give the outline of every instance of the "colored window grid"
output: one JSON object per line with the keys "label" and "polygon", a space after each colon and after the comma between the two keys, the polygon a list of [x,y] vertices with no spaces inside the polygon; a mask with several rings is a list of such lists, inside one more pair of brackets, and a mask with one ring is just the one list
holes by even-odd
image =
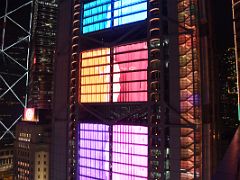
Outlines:
{"label": "colored window grid", "polygon": [[108,48],[101,48],[103,49],[99,49],[87,51],[82,53],[81,78],[81,83],[80,87],[81,95],[81,102],[109,102],[110,100],[110,49]]}
{"label": "colored window grid", "polygon": [[79,169],[79,179],[97,179],[108,180],[109,178],[109,128],[107,125],[97,124],[80,124],[79,131],[79,141],[80,139],[79,148],[79,159],[78,163]]}
{"label": "colored window grid", "polygon": [[[85,103],[96,102],[134,102],[147,101],[147,73],[148,57],[147,46],[146,42],[141,42],[128,45],[113,47],[113,69],[111,73],[110,65],[110,49],[108,48],[99,49],[82,52],[82,61],[80,79],[81,79],[80,88],[80,102]],[[111,74],[113,74],[113,78],[111,81]],[[110,88],[112,84],[112,92]]]}
{"label": "colored window grid", "polygon": [[[89,124],[85,123],[79,125],[79,148],[78,152],[79,156],[78,167],[79,179],[101,179],[108,180],[109,178],[110,164],[112,164],[112,178],[117,180],[117,179],[140,180],[147,180],[148,156],[148,131],[147,127],[140,126],[126,125],[113,125],[113,141],[109,142],[109,126],[101,124]],[[110,154],[109,149],[110,143],[112,144],[112,162],[109,162],[109,158]]]}
{"label": "colored window grid", "polygon": [[140,43],[136,43],[128,45],[125,45],[114,47],[114,64],[113,69],[114,73],[113,76],[113,102],[130,102],[147,101],[147,73],[148,59],[147,42],[142,42]]}
{"label": "colored window grid", "polygon": [[[110,0],[98,0],[88,3],[83,4],[83,11],[82,30],[83,34],[100,30],[114,26],[117,26],[143,20],[147,18],[147,1],[145,0],[119,0],[111,2]],[[113,10],[113,15],[112,13]]]}
{"label": "colored window grid", "polygon": [[113,179],[121,179],[136,180],[136,179],[140,180],[147,179],[148,171],[148,165],[147,167],[148,161],[148,132],[147,127],[139,126],[117,125],[113,126],[113,155],[112,170],[113,174],[112,175]]}

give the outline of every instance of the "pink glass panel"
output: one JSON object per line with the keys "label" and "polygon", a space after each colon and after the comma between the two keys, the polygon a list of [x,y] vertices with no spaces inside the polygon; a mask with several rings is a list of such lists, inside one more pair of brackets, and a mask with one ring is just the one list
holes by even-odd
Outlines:
{"label": "pink glass panel", "polygon": [[[147,72],[148,60],[147,62],[148,57],[147,44],[145,41],[140,43],[130,44],[131,45],[118,46],[114,48],[114,59],[113,74],[114,72],[113,79],[113,102],[122,102],[147,101]],[[130,82],[128,83],[122,83],[124,82]]]}
{"label": "pink glass panel", "polygon": [[148,171],[148,142],[147,127],[138,126],[118,125],[114,125],[113,128],[113,161],[112,163],[113,179],[129,179],[127,180],[147,179]]}
{"label": "pink glass panel", "polygon": [[147,49],[147,44],[146,42],[143,42],[139,43],[131,44],[115,47],[114,52],[114,53],[118,53],[128,51],[132,51],[144,49]]}

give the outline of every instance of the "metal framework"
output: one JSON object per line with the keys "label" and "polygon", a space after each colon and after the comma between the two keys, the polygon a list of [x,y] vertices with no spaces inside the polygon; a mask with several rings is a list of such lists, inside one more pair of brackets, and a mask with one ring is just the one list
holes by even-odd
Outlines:
{"label": "metal framework", "polygon": [[[1,1],[1,10],[4,10],[4,14],[0,14],[0,30],[1,36],[0,59],[1,68],[0,71],[0,85],[1,87],[0,92],[1,112],[0,116],[3,116],[0,120],[0,142],[9,134],[11,135],[10,139],[15,137],[13,132],[14,126],[22,117],[23,109],[27,104],[26,88],[28,84],[28,74],[30,53],[29,46],[31,32],[32,12],[32,0],[26,0],[19,2],[9,0]],[[22,18],[19,14],[23,16]]]}
{"label": "metal framework", "polygon": [[[14,130],[14,125],[21,119],[24,107],[26,106],[27,102],[26,88],[28,83],[29,54],[29,46],[31,30],[32,15],[31,14],[32,4],[32,0],[26,0],[18,3],[8,0],[3,1],[4,9],[4,14],[0,16],[0,23],[2,26],[1,37],[0,60],[1,67],[0,72],[0,82],[1,87],[0,94],[1,110],[1,114],[3,118],[0,119],[0,141],[4,142],[4,138],[9,134],[11,135],[11,138],[15,138],[13,130]],[[23,20],[17,15],[23,11],[27,14],[26,19]]]}
{"label": "metal framework", "polygon": [[[171,170],[169,166],[171,156],[167,150],[169,147],[169,142],[166,138],[170,136],[169,129],[174,128],[178,128],[180,132],[180,139],[179,158],[180,167],[178,171],[180,179],[201,179],[201,135],[200,98],[199,60],[198,53],[197,0],[181,0],[177,1],[178,15],[178,22],[169,18],[161,10],[167,7],[167,0],[148,0],[148,18],[146,23],[148,24],[147,32],[148,52],[148,102],[140,104],[129,103],[123,104],[119,103],[117,104],[111,103],[111,107],[104,103],[98,104],[91,104],[77,103],[78,99],[77,94],[78,83],[77,82],[79,53],[83,42],[98,44],[104,47],[111,46],[119,42],[126,37],[129,38],[140,29],[138,24],[111,43],[89,36],[80,35],[80,5],[79,1],[74,1],[73,19],[72,53],[70,74],[69,119],[69,152],[69,179],[72,177],[76,178],[76,164],[77,158],[76,149],[77,145],[77,122],[80,119],[94,119],[111,124],[124,122],[125,124],[134,123],[148,126],[149,134],[148,140],[149,144],[148,149],[148,179],[169,179]],[[169,82],[166,80],[169,74],[166,63],[168,61],[167,57],[168,46],[167,33],[163,24],[173,23],[178,24],[177,32],[179,55],[179,95],[180,93],[179,106],[180,110],[173,109],[169,102]],[[180,118],[178,122],[174,123],[169,123],[170,113],[175,113]],[[110,132],[110,138],[112,137],[111,130]]]}
{"label": "metal framework", "polygon": [[[198,4],[198,0],[179,0],[178,5],[179,17],[179,24],[184,27],[192,30],[192,34],[181,34],[182,31],[181,28],[179,29],[180,33],[179,38],[179,52],[180,74],[179,80],[180,82],[180,106],[181,124],[195,125],[196,129],[188,128],[181,128],[181,166],[180,164],[181,172],[181,179],[197,179],[201,178],[202,160],[201,141],[202,123],[200,115],[200,76],[199,71],[200,66],[198,44],[198,26],[197,28],[198,20],[197,14]],[[191,12],[191,8],[195,10]]]}

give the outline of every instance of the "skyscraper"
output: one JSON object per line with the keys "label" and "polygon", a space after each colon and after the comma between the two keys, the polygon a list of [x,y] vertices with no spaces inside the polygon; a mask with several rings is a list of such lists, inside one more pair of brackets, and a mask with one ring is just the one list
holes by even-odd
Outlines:
{"label": "skyscraper", "polygon": [[6,143],[12,143],[15,136],[14,133],[15,128],[15,124],[21,119],[24,107],[26,106],[26,89],[28,82],[29,58],[29,48],[31,29],[31,23],[32,1],[28,0],[20,1],[7,0],[0,2],[0,39],[1,43],[0,56],[0,64],[1,62],[0,71],[0,110],[1,108],[0,117],[0,146]]}
{"label": "skyscraper", "polygon": [[53,79],[52,81],[53,72],[54,54],[55,48],[56,26],[56,21],[57,11],[56,9],[57,5],[55,1],[42,1],[36,0],[38,1],[34,1],[33,13],[33,17],[32,40],[31,42],[32,46],[31,50],[32,54],[32,59],[30,72],[29,91],[28,107],[34,107],[40,109],[51,109],[53,88]]}
{"label": "skyscraper", "polygon": [[224,54],[222,58],[220,60],[219,77],[220,91],[221,96],[219,97],[220,101],[220,117],[218,122],[216,123],[218,127],[217,130],[217,135],[219,151],[218,156],[218,160],[222,159],[225,152],[233,137],[238,124],[238,119],[237,102],[238,98],[237,89],[237,73],[236,68],[235,49],[233,48],[229,48]]}
{"label": "skyscraper", "polygon": [[[135,0],[131,1],[121,0],[97,0],[89,2],[75,0],[71,2],[62,2],[60,6],[60,13],[64,23],[69,23],[72,13],[72,34],[70,34],[71,26],[59,27],[59,33],[63,35],[58,37],[56,65],[56,87],[62,87],[61,94],[59,88],[55,89],[54,123],[56,127],[54,131],[54,142],[52,154],[61,155],[62,159],[53,156],[52,178],[63,179],[174,179],[210,179],[210,130],[210,119],[207,119],[204,105],[210,105],[209,99],[209,80],[207,74],[200,73],[208,70],[209,63],[207,49],[206,19],[208,18],[203,1],[159,1]],[[72,12],[66,13],[66,7],[72,7]],[[59,150],[60,145],[66,149],[65,153]],[[68,38],[72,38],[72,43],[69,47]],[[65,51],[61,52],[63,46],[67,47]],[[61,176],[57,174],[62,167]],[[69,62],[70,46],[71,48],[71,57]],[[67,166],[61,165],[67,162]],[[63,79],[68,82],[61,81]]]}
{"label": "skyscraper", "polygon": [[31,58],[28,91],[28,99],[27,108],[24,109],[24,115],[21,122],[17,124],[16,131],[15,152],[14,167],[16,179],[49,179],[50,173],[50,157],[51,123],[51,117],[53,86],[53,82],[52,78],[53,74],[53,68],[55,49],[55,44],[57,13],[57,3],[55,0],[51,1],[45,0],[35,0],[33,3],[33,19],[31,35]]}

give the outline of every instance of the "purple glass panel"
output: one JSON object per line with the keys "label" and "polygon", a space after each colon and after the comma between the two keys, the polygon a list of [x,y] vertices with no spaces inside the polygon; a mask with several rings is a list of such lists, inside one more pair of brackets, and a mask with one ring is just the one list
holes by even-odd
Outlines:
{"label": "purple glass panel", "polygon": [[100,124],[80,124],[79,131],[79,159],[78,163],[79,167],[79,179],[83,180],[88,179],[96,179],[108,180],[109,178],[109,126]]}
{"label": "purple glass panel", "polygon": [[113,137],[112,142],[109,142],[109,126],[101,124],[79,124],[79,153],[78,151],[79,158],[78,165],[79,179],[84,180],[95,180],[93,179],[109,180],[109,171],[110,167],[109,156],[109,143],[113,144],[112,145],[112,180],[147,180],[148,170],[148,131],[147,127],[140,126],[126,125],[113,125]]}

